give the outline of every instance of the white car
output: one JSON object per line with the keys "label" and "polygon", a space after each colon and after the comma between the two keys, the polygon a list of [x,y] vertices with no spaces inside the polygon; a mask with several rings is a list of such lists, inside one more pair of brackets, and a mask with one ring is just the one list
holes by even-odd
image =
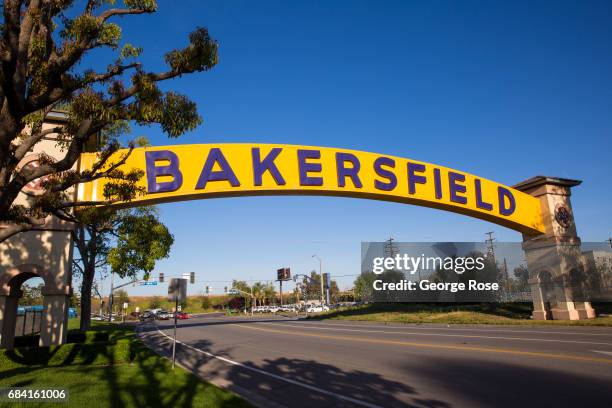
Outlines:
{"label": "white car", "polygon": [[329,311],[329,307],[325,305],[322,306],[318,305],[311,305],[309,306],[308,306],[306,311],[309,313],[317,313],[325,311]]}
{"label": "white car", "polygon": [[275,313],[279,311],[280,309],[279,307],[275,306],[270,306],[269,305],[268,310],[270,313]]}

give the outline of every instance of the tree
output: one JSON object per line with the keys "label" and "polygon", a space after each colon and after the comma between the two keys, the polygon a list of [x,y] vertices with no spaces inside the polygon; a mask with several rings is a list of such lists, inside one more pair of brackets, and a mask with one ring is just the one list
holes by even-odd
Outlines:
{"label": "tree", "polygon": [[115,302],[120,305],[118,306],[120,307],[124,307],[122,306],[124,303],[128,303],[130,302],[129,297],[127,291],[123,289],[118,289],[114,294]]}
{"label": "tree", "polygon": [[368,271],[362,273],[355,279],[354,284],[354,290],[355,296],[362,300],[372,300],[373,282],[377,279],[377,275],[372,272]]}
{"label": "tree", "polygon": [[301,283],[305,286],[306,300],[315,299],[320,300],[321,296],[320,279],[320,275],[314,270],[310,272],[310,279],[304,277]]}
{"label": "tree", "polygon": [[31,286],[26,283],[23,283],[22,288],[23,294],[19,302],[23,305],[35,305],[42,304],[43,300],[42,292],[44,287],[44,283],[41,283],[36,286]]}
{"label": "tree", "polygon": [[513,274],[517,280],[518,282],[518,286],[519,290],[525,290],[529,288],[528,279],[529,281],[529,272],[526,266],[521,264],[513,270]]}
{"label": "tree", "polygon": [[144,277],[148,277],[158,259],[167,257],[174,239],[167,229],[159,220],[158,210],[154,207],[142,207],[134,209],[124,209],[118,210],[111,207],[100,208],[92,207],[75,212],[75,216],[71,218],[76,224],[74,241],[80,257],[75,259],[75,269],[81,276],[81,306],[80,327],[83,331],[88,329],[90,325],[92,288],[96,269],[108,266],[122,278],[128,277],[136,278],[139,272],[144,272]]}
{"label": "tree", "polygon": [[232,288],[237,290],[241,292],[236,296],[243,297],[245,300],[245,307],[248,308],[252,307],[251,294],[252,294],[251,287],[244,281],[237,280],[233,280],[232,283]]}
{"label": "tree", "polygon": [[148,279],[155,266],[157,260],[168,257],[174,238],[165,225],[159,221],[158,210],[154,207],[141,207],[134,210],[120,211],[120,221],[113,233],[117,240],[116,244],[108,253],[108,262],[113,272],[123,278],[127,277],[136,278],[140,271],[144,271],[144,279]]}
{"label": "tree", "polygon": [[255,282],[252,286],[252,291],[255,302],[255,306],[257,306],[259,299],[259,304],[262,305],[264,304],[264,284],[261,282]]}
{"label": "tree", "polygon": [[149,309],[157,309],[161,307],[161,298],[158,296],[154,296],[150,299],[149,304]]}
{"label": "tree", "polygon": [[[177,137],[199,125],[202,121],[193,102],[181,94],[160,89],[159,83],[187,74],[209,70],[217,64],[218,43],[210,37],[206,28],[197,28],[189,36],[189,43],[185,48],[172,50],[165,54],[166,69],[162,72],[148,72],[138,60],[143,49],[122,40],[121,28],[114,19],[157,12],[156,0],[138,0],[38,1],[4,0],[0,24],[0,219],[5,225],[0,231],[0,242],[15,234],[44,224],[47,216],[75,205],[68,192],[74,185],[106,177],[112,180],[106,189],[102,203],[131,199],[136,193],[133,183],[142,175],[138,172],[123,172],[118,168],[131,152],[131,148],[119,157],[113,155],[119,148],[118,137],[124,134],[125,124],[131,122],[147,125],[158,124],[169,137]],[[53,159],[43,154],[39,156],[37,165],[22,166],[23,160],[36,145],[51,134],[56,134],[64,156]],[[75,164],[90,141],[99,140],[98,160],[90,170],[75,170]],[[28,205],[18,204],[16,200],[24,186],[39,179],[45,192],[30,199]],[[67,120],[65,125],[43,128],[43,122],[49,112],[64,107]],[[94,67],[87,67],[88,57],[95,52],[101,52],[103,57],[113,55],[106,64],[97,61]]]}
{"label": "tree", "polygon": [[264,303],[267,299],[268,303],[273,303],[274,299],[276,299],[276,291],[273,283],[268,283],[263,286],[263,293]]}
{"label": "tree", "polygon": [[207,296],[202,296],[201,303],[201,305],[202,309],[207,310],[211,308],[211,302],[209,297]]}
{"label": "tree", "polygon": [[330,290],[329,288],[330,296],[330,300],[332,303],[336,303],[338,296],[340,292],[337,282],[335,280],[331,280],[330,283]]}

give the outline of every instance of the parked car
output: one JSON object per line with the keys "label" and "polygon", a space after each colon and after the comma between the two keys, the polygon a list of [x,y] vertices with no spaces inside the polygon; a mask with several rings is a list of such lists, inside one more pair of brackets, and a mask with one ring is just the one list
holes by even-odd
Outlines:
{"label": "parked car", "polygon": [[182,320],[188,319],[189,317],[189,315],[185,312],[176,312],[176,315],[177,319]]}
{"label": "parked car", "polygon": [[277,306],[269,306],[268,309],[269,312],[272,313],[276,313],[281,309]]}
{"label": "parked car", "polygon": [[321,306],[322,305],[310,305],[307,309],[306,311],[309,313],[317,313],[325,311],[329,311],[329,307],[325,305]]}

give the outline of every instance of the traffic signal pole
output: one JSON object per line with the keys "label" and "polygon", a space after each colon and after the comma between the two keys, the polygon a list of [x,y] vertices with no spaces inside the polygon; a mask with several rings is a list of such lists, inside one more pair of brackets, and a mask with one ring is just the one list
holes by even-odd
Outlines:
{"label": "traffic signal pole", "polygon": [[179,300],[177,294],[175,304],[174,322],[173,337],[172,358],[172,367],[174,370],[175,366],[176,339],[177,323],[177,316]]}

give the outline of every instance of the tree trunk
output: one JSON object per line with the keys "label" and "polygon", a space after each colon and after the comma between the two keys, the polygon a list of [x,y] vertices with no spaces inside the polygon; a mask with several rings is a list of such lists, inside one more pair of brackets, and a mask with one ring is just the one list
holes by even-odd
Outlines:
{"label": "tree trunk", "polygon": [[80,331],[84,331],[89,330],[91,323],[91,309],[92,287],[95,271],[95,266],[89,264],[85,266],[83,274],[81,292],[81,306],[80,327]]}

